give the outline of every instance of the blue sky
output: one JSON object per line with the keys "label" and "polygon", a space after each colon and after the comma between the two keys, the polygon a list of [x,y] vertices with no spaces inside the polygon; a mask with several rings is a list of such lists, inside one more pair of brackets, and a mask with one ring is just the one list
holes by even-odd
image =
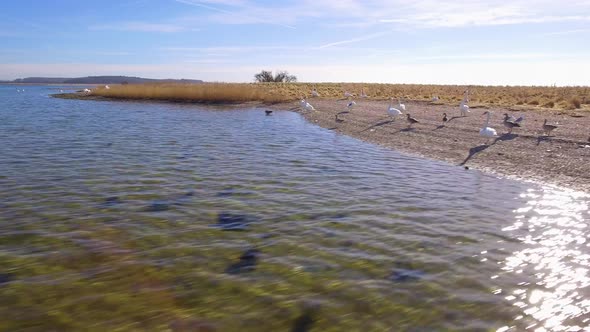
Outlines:
{"label": "blue sky", "polygon": [[1,0],[0,9],[0,80],[32,76],[50,76],[69,77],[95,75],[127,75],[158,78],[192,78],[210,81],[251,82],[255,73],[263,69],[288,71],[304,82],[354,82],[513,85],[590,85],[590,0],[545,1],[498,0],[450,1],[414,0],[304,0],[282,1],[258,0],[115,0],[90,1],[70,0]]}

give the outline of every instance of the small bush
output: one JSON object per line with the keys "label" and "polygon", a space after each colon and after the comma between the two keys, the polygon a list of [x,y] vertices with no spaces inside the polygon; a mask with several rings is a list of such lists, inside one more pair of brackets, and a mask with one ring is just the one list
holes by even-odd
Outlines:
{"label": "small bush", "polygon": [[536,99],[534,99],[530,101],[527,103],[530,105],[539,105],[539,101]]}

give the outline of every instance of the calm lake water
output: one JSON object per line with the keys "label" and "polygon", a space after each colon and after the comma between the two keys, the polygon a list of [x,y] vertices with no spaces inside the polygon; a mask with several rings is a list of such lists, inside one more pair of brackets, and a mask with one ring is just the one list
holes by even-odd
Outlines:
{"label": "calm lake water", "polygon": [[48,97],[67,87],[21,86],[0,86],[0,331],[523,331],[582,331],[590,325],[589,195],[493,177],[453,165],[406,156],[314,126],[295,113],[284,111],[266,117],[262,109],[243,109],[157,103],[109,102],[64,100]]}

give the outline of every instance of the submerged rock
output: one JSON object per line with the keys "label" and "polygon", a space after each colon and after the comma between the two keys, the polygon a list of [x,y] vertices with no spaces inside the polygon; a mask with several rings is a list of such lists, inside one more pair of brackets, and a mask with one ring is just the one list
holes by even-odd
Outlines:
{"label": "submerged rock", "polygon": [[12,274],[4,273],[0,273],[0,285],[7,283],[13,280],[13,276]]}
{"label": "submerged rock", "polygon": [[222,212],[218,215],[217,224],[216,226],[224,230],[245,230],[247,226],[251,223],[256,222],[258,218],[249,215],[235,214]]}
{"label": "submerged rock", "polygon": [[104,200],[103,205],[115,205],[121,203],[121,200],[116,196],[110,196],[112,197],[108,197]]}
{"label": "submerged rock", "polygon": [[397,282],[401,282],[416,281],[422,279],[424,276],[424,272],[417,270],[405,269],[399,268],[395,268],[391,273],[389,277],[390,280]]}
{"label": "submerged rock", "polygon": [[163,201],[153,201],[149,206],[144,209],[144,211],[149,212],[159,212],[166,211],[170,209],[170,205],[167,203]]}
{"label": "submerged rock", "polygon": [[319,304],[315,303],[307,303],[304,307],[302,312],[299,317],[295,320],[291,329],[291,332],[306,332],[310,331],[317,318],[318,313],[320,308]]}
{"label": "submerged rock", "polygon": [[249,272],[254,270],[259,258],[260,252],[257,248],[253,248],[246,251],[239,257],[239,261],[231,265],[227,268],[225,272],[229,274],[237,274],[245,272]]}

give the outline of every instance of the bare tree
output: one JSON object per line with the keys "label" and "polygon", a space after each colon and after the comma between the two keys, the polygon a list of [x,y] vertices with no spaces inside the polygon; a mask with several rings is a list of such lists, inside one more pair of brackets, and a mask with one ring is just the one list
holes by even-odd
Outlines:
{"label": "bare tree", "polygon": [[255,81],[261,83],[266,82],[287,83],[292,82],[296,82],[297,80],[296,76],[292,75],[291,75],[286,71],[281,71],[277,73],[277,74],[273,76],[272,72],[263,70],[262,71],[254,76],[255,77]]}

